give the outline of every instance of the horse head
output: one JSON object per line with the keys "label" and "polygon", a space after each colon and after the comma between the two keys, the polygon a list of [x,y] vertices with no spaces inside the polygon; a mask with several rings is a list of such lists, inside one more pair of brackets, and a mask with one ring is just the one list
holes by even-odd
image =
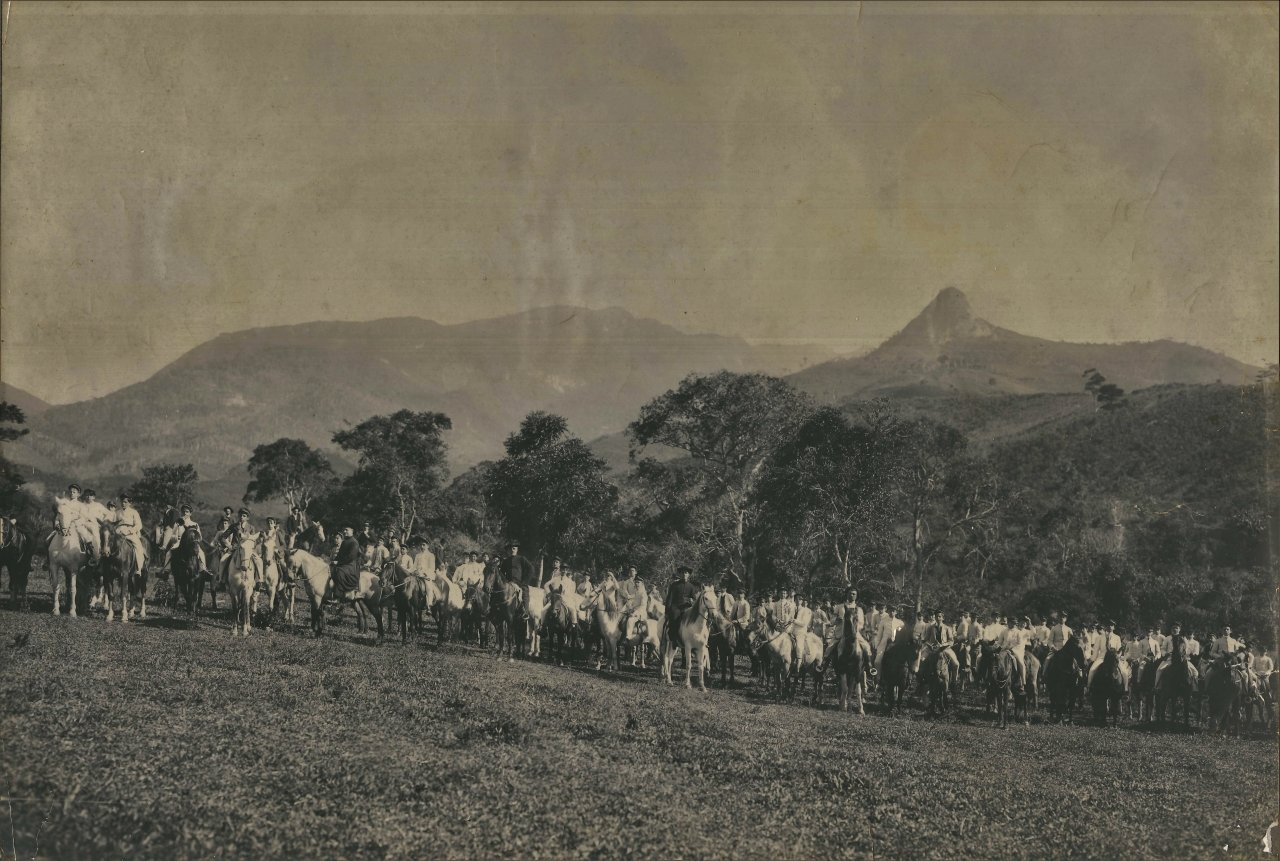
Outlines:
{"label": "horse head", "polygon": [[55,495],[54,501],[56,510],[55,521],[55,527],[60,534],[65,537],[69,536],[70,532],[70,524],[72,517],[70,510],[72,500]]}

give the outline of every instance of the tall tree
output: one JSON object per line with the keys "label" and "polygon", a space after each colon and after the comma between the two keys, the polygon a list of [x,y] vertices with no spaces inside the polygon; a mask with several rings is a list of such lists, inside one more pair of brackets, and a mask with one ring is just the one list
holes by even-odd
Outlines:
{"label": "tall tree", "polygon": [[583,441],[570,434],[565,418],[539,411],[530,413],[505,443],[506,457],[494,463],[488,474],[488,497],[494,509],[502,515],[508,531],[522,542],[522,546],[538,556],[555,553],[580,558],[592,551],[594,542],[605,532],[617,505],[618,489],[606,479],[607,463],[593,454]]}
{"label": "tall tree", "polygon": [[313,499],[330,489],[336,479],[332,466],[324,455],[300,439],[280,438],[274,442],[257,446],[247,465],[251,478],[244,496],[245,502],[264,502],[271,499],[283,499],[290,505],[306,509]]}
{"label": "tall tree", "polygon": [[151,522],[158,521],[169,506],[176,508],[185,505],[195,506],[195,486],[199,479],[197,470],[190,464],[163,464],[143,468],[141,479],[133,484],[128,491],[143,518]]}
{"label": "tall tree", "polygon": [[15,441],[28,433],[28,429],[24,427],[25,415],[19,407],[6,401],[0,401],[0,508],[8,510],[13,507],[25,481],[12,463],[3,454],[3,444]]}
{"label": "tall tree", "polygon": [[702,472],[707,495],[719,501],[724,515],[724,526],[715,529],[727,550],[728,563],[735,575],[752,585],[757,555],[757,519],[761,502],[754,493],[767,457],[807,418],[811,408],[808,397],[782,380],[761,374],[740,374],[724,371],[711,375],[687,377],[680,385],[643,406],[639,418],[627,427],[634,453],[654,443],[685,451]]}
{"label": "tall tree", "polygon": [[855,560],[876,549],[892,531],[895,454],[894,424],[878,413],[863,424],[852,424],[840,410],[829,406],[814,413],[791,439],[781,445],[769,460],[757,491],[771,529],[776,531],[795,562],[809,561],[809,568],[834,567],[843,586],[852,583]]}
{"label": "tall tree", "polygon": [[405,539],[412,533],[443,483],[447,473],[447,447],[442,433],[452,427],[449,417],[439,412],[415,412],[405,409],[389,415],[371,417],[353,428],[335,433],[332,440],[343,449],[358,453],[359,460],[356,472],[345,482],[341,491],[347,498],[347,516],[354,514],[356,508],[366,517],[390,524]]}

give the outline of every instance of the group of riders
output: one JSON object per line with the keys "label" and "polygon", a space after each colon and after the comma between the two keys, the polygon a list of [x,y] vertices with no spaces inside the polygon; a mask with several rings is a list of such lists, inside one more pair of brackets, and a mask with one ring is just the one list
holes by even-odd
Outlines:
{"label": "group of riders", "polygon": [[[592,609],[605,606],[618,613],[620,637],[665,627],[671,642],[678,642],[676,622],[696,601],[702,588],[691,581],[692,569],[682,566],[665,590],[644,581],[633,566],[619,576],[609,569],[595,575],[570,571],[555,557],[547,571],[520,554],[517,542],[510,543],[505,554],[470,551],[450,566],[435,556],[426,540],[417,536],[405,542],[390,532],[378,534],[368,522],[358,531],[348,525],[331,537],[297,505],[282,525],[271,516],[257,529],[248,510],[226,508],[207,542],[189,504],[168,509],[149,535],[127,493],[103,505],[93,492],[72,484],[59,504],[59,530],[79,536],[92,567],[109,544],[132,546],[131,564],[140,575],[149,557],[165,570],[186,536],[197,569],[215,586],[225,582],[236,548],[250,548],[248,561],[258,579],[269,563],[288,576],[297,549],[326,561],[331,579],[329,594],[340,600],[359,600],[361,572],[393,571],[395,583],[414,577],[433,579],[459,606],[478,594],[517,588],[526,607],[530,588],[542,590],[547,603],[557,602],[585,622]],[[1203,638],[1174,622],[1165,633],[1157,626],[1121,634],[1113,621],[1090,621],[1074,629],[1064,611],[1045,619],[961,612],[953,625],[941,610],[916,614],[885,603],[859,604],[856,590],[849,589],[835,602],[784,589],[748,596],[744,583],[726,571],[713,586],[719,630],[739,643],[759,642],[760,633],[789,638],[790,672],[798,673],[812,635],[822,644],[819,661],[826,661],[844,645],[857,650],[866,683],[873,683],[894,646],[912,643],[911,671],[918,674],[923,661],[944,661],[952,679],[972,678],[981,654],[1011,653],[1016,686],[1025,686],[1030,655],[1046,677],[1056,656],[1071,644],[1073,657],[1087,670],[1086,690],[1110,653],[1128,689],[1136,672],[1153,671],[1157,680],[1169,665],[1184,667],[1194,685],[1202,667],[1229,667],[1257,691],[1267,692],[1276,668],[1267,650],[1238,637],[1227,626],[1216,636]],[[657,645],[657,638],[639,635],[631,643]]]}

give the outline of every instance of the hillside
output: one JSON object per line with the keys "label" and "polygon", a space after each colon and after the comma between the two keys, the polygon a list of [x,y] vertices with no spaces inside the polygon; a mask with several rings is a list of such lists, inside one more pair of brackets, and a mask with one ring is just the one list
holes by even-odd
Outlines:
{"label": "hillside", "polygon": [[32,394],[8,383],[0,382],[0,401],[8,402],[20,408],[28,419],[40,415],[49,409],[51,405]]}
{"label": "hillside", "polygon": [[1018,334],[975,317],[963,292],[949,287],[898,333],[866,356],[821,363],[790,376],[792,383],[826,401],[840,402],[856,398],[930,396],[941,394],[997,395],[1078,392],[1082,386],[1081,372],[1090,367],[1100,370],[1110,381],[1130,390],[1168,383],[1207,384],[1246,384],[1254,380],[1257,369],[1205,349],[1171,341],[1113,344],[1082,344],[1052,341]]}
{"label": "hillside", "polygon": [[551,307],[516,315],[449,326],[413,317],[364,323],[317,323],[258,329],[220,336],[196,348],[145,381],[98,399],[50,409],[31,423],[32,435],[12,449],[16,459],[51,471],[87,475],[127,474],[154,462],[191,461],[210,480],[242,469],[254,445],[288,435],[331,449],[332,432],[371,416],[404,408],[443,411],[454,420],[448,441],[455,466],[463,466],[500,453],[502,440],[530,410],[543,409],[565,414],[575,432],[588,438],[622,428],[644,402],[672,386],[690,372],[719,370],[770,370],[755,349],[740,339],[689,334],[621,310]]}

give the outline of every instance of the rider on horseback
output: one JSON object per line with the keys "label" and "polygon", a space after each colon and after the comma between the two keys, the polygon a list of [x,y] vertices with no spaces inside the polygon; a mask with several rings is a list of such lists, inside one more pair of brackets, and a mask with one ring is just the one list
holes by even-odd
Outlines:
{"label": "rider on horseback", "polygon": [[669,586],[665,600],[666,618],[670,643],[676,644],[680,642],[679,624],[682,614],[693,605],[696,594],[696,587],[689,579],[693,570],[687,566],[680,566],[677,570],[677,578]]}
{"label": "rider on horseback", "polygon": [[955,636],[953,628],[945,623],[943,611],[939,610],[934,615],[934,620],[925,631],[923,638],[923,642],[930,650],[938,653],[950,664],[953,679],[958,677],[959,669],[958,659],[951,647]]}
{"label": "rider on horseback", "polygon": [[867,667],[871,666],[871,647],[861,634],[864,621],[864,613],[857,603],[858,590],[851,588],[846,591],[844,603],[836,607],[833,614],[834,618],[836,635],[824,650],[823,663],[827,663],[832,655],[839,647],[844,635],[846,619],[850,620],[857,647],[862,655],[862,666]]}
{"label": "rider on horseback", "polygon": [[[96,565],[101,554],[100,535],[95,523],[91,521],[85,508],[85,504],[81,499],[81,488],[75,483],[68,485],[68,498],[60,503],[64,518],[63,528],[80,539],[82,547],[89,555],[89,564]],[[56,525],[60,508],[55,504],[54,515]],[[52,540],[55,533],[50,534],[46,547]]]}
{"label": "rider on horseback", "polygon": [[131,497],[126,493],[121,493],[119,497],[121,506],[118,522],[115,529],[117,535],[131,544],[134,550],[134,560],[135,571],[121,573],[135,573],[141,575],[143,571],[144,553],[142,542],[143,527],[142,522],[137,510],[133,508]]}

